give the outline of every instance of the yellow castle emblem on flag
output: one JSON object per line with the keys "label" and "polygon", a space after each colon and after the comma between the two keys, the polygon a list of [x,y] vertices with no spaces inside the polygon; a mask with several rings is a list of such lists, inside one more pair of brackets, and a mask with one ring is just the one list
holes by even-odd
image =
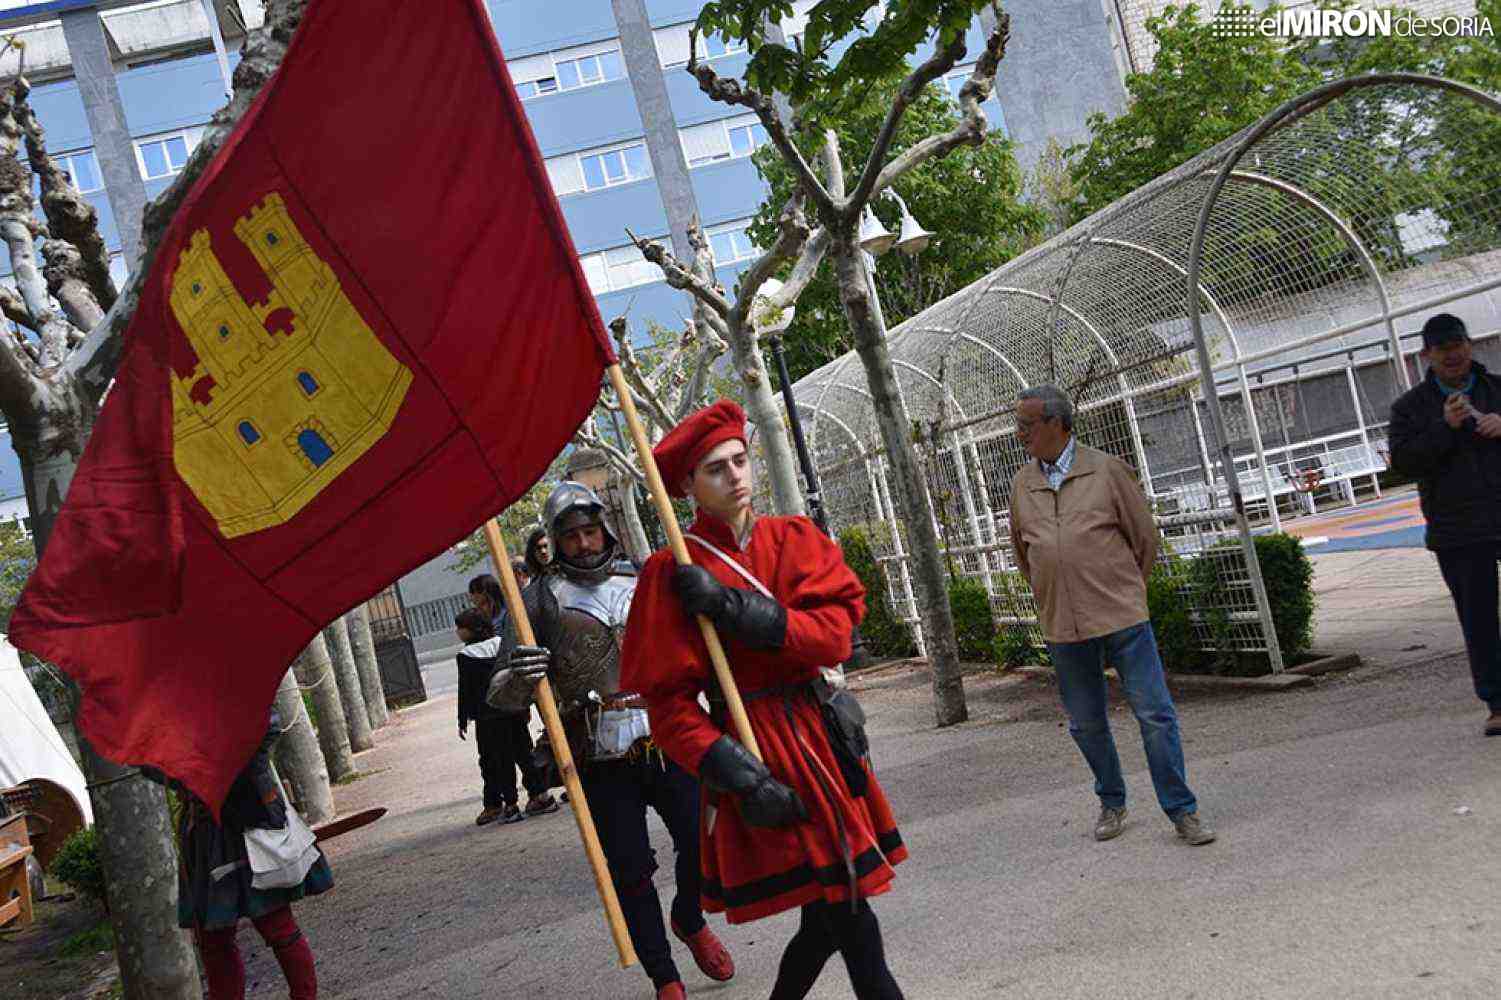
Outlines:
{"label": "yellow castle emblem on flag", "polygon": [[181,254],[170,291],[170,306],[199,360],[186,378],[172,373],[174,461],[180,475],[215,520],[223,537],[234,537],[288,522],[388,431],[412,381],[412,373],[385,348],[345,294],[331,268],[308,245],[292,221],[281,195],[272,193],[236,223],[234,231],[268,277],[272,290],[264,303],[245,303],[215,254],[208,230],[196,231]]}

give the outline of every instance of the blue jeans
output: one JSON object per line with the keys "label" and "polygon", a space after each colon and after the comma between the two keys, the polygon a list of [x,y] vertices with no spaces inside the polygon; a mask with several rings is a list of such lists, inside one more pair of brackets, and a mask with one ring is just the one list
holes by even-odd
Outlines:
{"label": "blue jeans", "polygon": [[1161,809],[1171,818],[1196,810],[1197,802],[1187,783],[1178,721],[1150,623],[1144,622],[1105,636],[1076,643],[1049,643],[1064,707],[1070,719],[1069,731],[1096,777],[1095,790],[1104,807],[1123,808],[1127,796],[1121,765],[1107,718],[1108,700],[1104,671],[1106,660],[1117,670],[1124,693],[1139,723],[1151,775]]}

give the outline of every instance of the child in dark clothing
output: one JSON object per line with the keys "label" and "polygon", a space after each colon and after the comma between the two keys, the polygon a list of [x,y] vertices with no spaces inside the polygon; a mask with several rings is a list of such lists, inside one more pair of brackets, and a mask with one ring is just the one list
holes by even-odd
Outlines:
{"label": "child in dark clothing", "polygon": [[[503,714],[485,701],[490,682],[499,665],[498,658],[505,641],[495,633],[489,617],[475,609],[465,609],[454,618],[459,640],[466,645],[456,656],[458,672],[458,727],[460,739],[465,739],[469,723],[473,721],[483,786],[483,808],[475,823],[481,827],[493,822],[516,823],[533,814],[557,811],[558,805],[548,794],[542,777],[531,764],[532,745],[525,714]],[[521,768],[529,802],[525,813],[518,808],[517,768]]]}

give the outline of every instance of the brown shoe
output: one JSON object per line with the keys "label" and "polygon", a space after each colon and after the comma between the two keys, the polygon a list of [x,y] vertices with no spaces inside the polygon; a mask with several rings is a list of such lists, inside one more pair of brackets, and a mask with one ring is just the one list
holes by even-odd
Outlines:
{"label": "brown shoe", "polygon": [[1196,812],[1187,812],[1181,814],[1173,821],[1178,837],[1191,846],[1199,846],[1206,845],[1215,841],[1217,837],[1214,831],[1202,822]]}
{"label": "brown shoe", "polygon": [[1496,710],[1491,713],[1486,723],[1483,730],[1484,735],[1488,737],[1495,736],[1501,736],[1501,710]]}
{"label": "brown shoe", "polygon": [[483,826],[494,822],[502,815],[502,809],[499,807],[485,807],[477,817],[474,823],[478,826]]}
{"label": "brown shoe", "polygon": [[526,816],[534,816],[548,814],[558,811],[560,807],[559,803],[548,792],[537,796],[530,797],[525,810]]}
{"label": "brown shoe", "polygon": [[1125,807],[1118,808],[1103,806],[1094,829],[1094,838],[1098,841],[1107,841],[1119,836],[1123,831],[1128,812]]}

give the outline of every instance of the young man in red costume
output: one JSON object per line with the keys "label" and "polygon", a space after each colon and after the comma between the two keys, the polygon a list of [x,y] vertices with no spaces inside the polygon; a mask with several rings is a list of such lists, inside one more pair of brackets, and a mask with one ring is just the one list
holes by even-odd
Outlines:
{"label": "young man in red costume", "polygon": [[[701,778],[705,799],[701,825],[704,908],[739,924],[801,906],[801,925],[783,955],[771,1000],[797,1000],[807,995],[830,956],[840,952],[859,1000],[900,1000],[902,994],[886,965],[879,926],[867,899],[889,889],[895,865],[907,855],[885,796],[865,760],[836,757],[819,704],[822,671],[849,658],[852,630],[864,613],[864,590],[837,547],[807,517],[758,517],[751,508],[752,481],[743,410],[724,400],[687,418],[653,451],[670,494],[695,499],[699,513],[687,536],[694,566],[678,567],[668,551],[654,553],[640,575],[624,638],[622,683],[647,698],[653,736],[673,760]],[[717,626],[765,762],[756,759],[731,731],[695,615],[704,614]],[[699,694],[707,694],[712,712],[702,709]]]}

